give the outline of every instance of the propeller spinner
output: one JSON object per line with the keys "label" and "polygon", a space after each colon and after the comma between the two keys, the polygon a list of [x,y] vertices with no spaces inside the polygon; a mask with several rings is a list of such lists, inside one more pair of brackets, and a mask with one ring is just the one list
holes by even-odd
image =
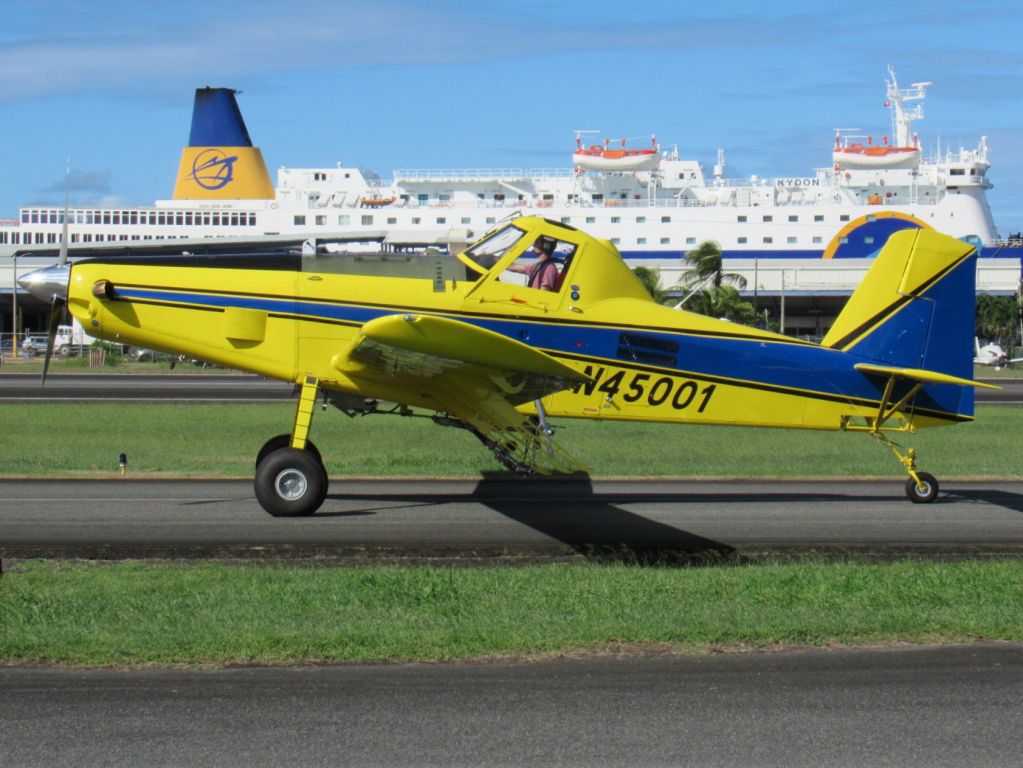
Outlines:
{"label": "propeller spinner", "polygon": [[18,284],[34,296],[49,303],[50,307],[47,349],[45,355],[42,382],[45,381],[53,351],[58,327],[64,315],[67,304],[67,294],[71,268],[66,263],[66,254],[62,253],[60,262],[56,265],[33,271],[18,278]]}

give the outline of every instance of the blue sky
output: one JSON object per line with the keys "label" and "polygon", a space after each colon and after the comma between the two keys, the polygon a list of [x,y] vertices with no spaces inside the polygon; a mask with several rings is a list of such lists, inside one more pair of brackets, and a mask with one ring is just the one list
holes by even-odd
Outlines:
{"label": "blue sky", "polygon": [[70,156],[73,203],[144,204],[170,196],[181,148],[187,142],[194,89],[204,85],[236,87],[249,130],[271,168],[324,166],[342,162],[390,175],[394,168],[487,167],[568,167],[575,129],[598,129],[606,136],[650,136],[711,168],[718,148],[726,149],[729,176],[804,176],[829,163],[835,127],[857,127],[876,135],[889,133],[889,113],[883,106],[886,65],[895,67],[901,86],[932,80],[919,130],[928,154],[936,145],[973,148],[987,134],[995,188],[988,194],[1000,234],[1023,230],[1023,7],[1015,0],[901,2],[862,6],[812,2],[557,2],[278,0],[78,3],[74,1],[5,0],[0,8],[0,145],[3,159],[0,218],[14,218],[20,205],[62,202],[66,160]]}

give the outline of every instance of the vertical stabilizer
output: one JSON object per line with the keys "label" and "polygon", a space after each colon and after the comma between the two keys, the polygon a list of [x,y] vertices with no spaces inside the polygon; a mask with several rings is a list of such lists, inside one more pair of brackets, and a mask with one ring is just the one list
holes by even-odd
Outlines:
{"label": "vertical stabilizer", "polygon": [[274,199],[274,189],[260,150],[253,146],[237,103],[234,89],[209,87],[196,90],[189,144],[182,153],[173,195],[174,199]]}
{"label": "vertical stabilizer", "polygon": [[967,379],[972,377],[975,300],[976,252],[971,244],[927,229],[899,231],[891,236],[821,344],[877,363],[939,372]]}

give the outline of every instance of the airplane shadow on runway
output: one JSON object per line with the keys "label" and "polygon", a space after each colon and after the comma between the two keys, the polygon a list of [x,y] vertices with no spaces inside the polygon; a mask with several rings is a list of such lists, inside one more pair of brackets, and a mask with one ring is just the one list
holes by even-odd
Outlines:
{"label": "airplane shadow on runway", "polygon": [[936,501],[948,501],[965,500],[992,505],[1023,514],[1023,495],[1005,491],[986,489],[958,489],[941,494]]}
{"label": "airplane shadow on runway", "polygon": [[[591,561],[642,565],[689,566],[736,564],[749,561],[734,546],[698,535],[639,515],[622,508],[622,504],[657,503],[715,504],[745,500],[752,503],[765,497],[747,492],[678,494],[631,492],[595,492],[590,477],[582,474],[568,478],[523,478],[508,471],[485,472],[471,494],[424,495],[420,494],[328,494],[331,499],[371,499],[376,502],[403,501],[416,506],[468,501],[475,501],[562,544]],[[772,493],[768,495],[770,501],[816,502],[825,503],[858,501],[847,494],[811,492],[795,489],[790,493]],[[392,508],[384,503],[354,511],[334,513],[320,512],[317,517],[344,516],[372,513]]]}
{"label": "airplane shadow on runway", "polygon": [[[678,495],[656,494],[599,494],[594,492],[591,479],[586,474],[549,481],[531,481],[509,472],[486,472],[471,494],[416,495],[396,494],[372,494],[375,501],[404,501],[418,507],[461,501],[475,501],[518,523],[529,527],[567,546],[592,562],[644,565],[681,566],[717,565],[745,561],[734,547],[646,518],[623,509],[615,504],[642,501],[679,501]],[[348,516],[386,511],[390,506],[381,505],[347,512],[318,512],[317,517]],[[328,494],[328,499],[370,498],[363,494]],[[538,502],[537,494],[549,497]]]}
{"label": "airplane shadow on runway", "polygon": [[[693,493],[595,492],[590,476],[582,474],[568,478],[526,478],[504,471],[485,472],[471,494],[453,493],[434,495],[412,494],[329,494],[328,499],[371,499],[377,502],[401,502],[424,507],[453,502],[475,501],[560,543],[593,562],[684,567],[745,563],[751,561],[734,546],[632,513],[620,505],[641,503],[728,504],[747,500],[752,506],[760,501],[829,504],[906,500],[899,492],[890,497],[858,496],[843,492],[828,493],[795,487],[790,491],[755,494],[739,489],[733,492]],[[1023,514],[1023,495],[988,489],[958,489],[939,495],[936,504],[970,501],[998,506]],[[372,514],[394,508],[386,503],[347,512],[338,512],[337,516]],[[317,516],[335,516],[321,511]]]}
{"label": "airplane shadow on runway", "polygon": [[629,512],[593,490],[591,478],[582,473],[551,488],[551,484],[540,483],[527,486],[535,491],[546,487],[553,492],[551,503],[539,503],[534,499],[517,500],[507,493],[513,477],[504,472],[484,472],[484,477],[477,485],[471,497],[515,522],[529,527],[568,546],[590,561],[642,565],[683,566],[716,565],[741,561],[742,557],[734,547]]}

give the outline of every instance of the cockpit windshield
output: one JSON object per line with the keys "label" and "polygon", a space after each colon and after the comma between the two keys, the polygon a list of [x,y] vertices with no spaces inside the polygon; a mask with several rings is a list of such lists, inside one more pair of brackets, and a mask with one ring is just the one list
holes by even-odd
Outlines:
{"label": "cockpit windshield", "polygon": [[504,255],[511,248],[522,238],[527,235],[524,231],[514,226],[509,225],[491,235],[464,252],[463,256],[470,262],[469,266],[481,274],[485,273],[493,267]]}

